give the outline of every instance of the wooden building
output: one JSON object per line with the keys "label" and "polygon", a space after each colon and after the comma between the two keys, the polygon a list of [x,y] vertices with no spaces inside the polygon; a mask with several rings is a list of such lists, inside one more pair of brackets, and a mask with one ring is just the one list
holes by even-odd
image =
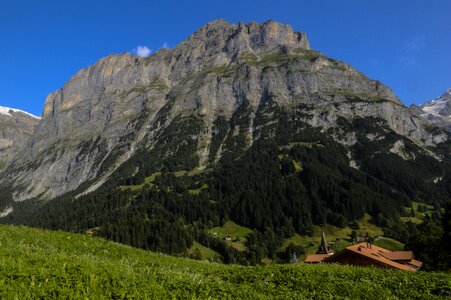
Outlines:
{"label": "wooden building", "polygon": [[363,242],[347,247],[338,253],[334,255],[327,243],[323,228],[321,244],[319,249],[316,254],[308,255],[304,263],[334,263],[347,265],[364,266],[374,266],[382,268],[391,268],[408,271],[416,271],[421,268],[422,262],[414,259],[414,255],[412,251],[391,251],[374,245],[368,242]]}
{"label": "wooden building", "polygon": [[408,271],[416,271],[421,268],[422,262],[414,259],[414,255],[412,251],[392,251],[379,247],[367,242],[363,242],[358,244],[347,247],[335,255],[325,258],[322,262],[329,263],[334,263],[350,265],[365,266],[374,266],[382,268],[391,268]]}

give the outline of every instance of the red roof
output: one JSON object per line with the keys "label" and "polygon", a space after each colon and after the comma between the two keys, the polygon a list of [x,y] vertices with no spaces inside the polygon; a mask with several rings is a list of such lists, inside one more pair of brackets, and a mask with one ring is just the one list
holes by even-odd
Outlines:
{"label": "red roof", "polygon": [[333,255],[333,253],[329,253],[327,254],[314,254],[308,255],[304,262],[307,263],[321,263],[324,259]]}
{"label": "red roof", "polygon": [[417,269],[419,269],[423,264],[422,262],[414,259],[410,260],[408,263],[408,265],[411,265]]}
{"label": "red roof", "polygon": [[[347,247],[344,251],[348,251],[365,257],[376,262],[398,269],[408,271],[415,271],[422,266],[421,262],[413,259],[413,253],[410,251],[390,251],[381,247],[376,246],[366,242],[363,242],[358,244]],[[396,261],[406,261],[406,264],[403,264]],[[327,262],[327,259],[324,261]]]}
{"label": "red roof", "polygon": [[393,252],[386,252],[382,254],[385,258],[395,261],[412,260],[413,258],[413,252],[411,251],[395,251]]}

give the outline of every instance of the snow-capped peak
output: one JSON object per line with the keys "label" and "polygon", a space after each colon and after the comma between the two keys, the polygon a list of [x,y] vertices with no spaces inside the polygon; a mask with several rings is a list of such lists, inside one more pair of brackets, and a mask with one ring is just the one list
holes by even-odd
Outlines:
{"label": "snow-capped peak", "polygon": [[441,96],[434,99],[428,101],[421,105],[412,105],[413,109],[423,118],[427,120],[437,126],[451,133],[451,88],[449,88]]}
{"label": "snow-capped peak", "polygon": [[446,108],[446,101],[440,100],[434,100],[427,103],[422,107],[422,111],[426,114],[423,115],[427,116],[426,115],[440,116],[440,112],[444,109]]}
{"label": "snow-capped peak", "polygon": [[11,116],[11,112],[20,113],[22,113],[32,117],[36,119],[40,119],[40,117],[38,117],[32,114],[22,110],[16,109],[11,108],[7,107],[0,106],[0,114]]}

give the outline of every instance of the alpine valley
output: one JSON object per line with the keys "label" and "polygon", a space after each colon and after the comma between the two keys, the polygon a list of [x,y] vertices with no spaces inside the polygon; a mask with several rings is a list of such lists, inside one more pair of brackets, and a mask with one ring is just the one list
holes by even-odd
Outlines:
{"label": "alpine valley", "polygon": [[[365,220],[383,230],[383,235],[405,243],[415,226],[410,214],[418,204],[431,209],[430,217],[438,219],[451,194],[451,147],[450,134],[424,119],[412,109],[407,107],[381,82],[370,79],[346,63],[332,59],[311,49],[305,33],[294,32],[290,26],[275,22],[230,24],[222,19],[205,25],[173,49],[162,49],[146,58],[127,54],[111,55],[80,71],[59,90],[48,95],[41,120],[13,110],[0,114],[0,202],[1,222],[88,233],[137,247],[173,254],[188,253],[194,246],[215,253],[215,259],[228,263],[258,263],[266,259],[284,259],[278,253],[290,239],[313,236],[321,224],[333,225],[337,231]],[[243,233],[228,241],[220,235],[231,235],[224,229],[232,225]]]}

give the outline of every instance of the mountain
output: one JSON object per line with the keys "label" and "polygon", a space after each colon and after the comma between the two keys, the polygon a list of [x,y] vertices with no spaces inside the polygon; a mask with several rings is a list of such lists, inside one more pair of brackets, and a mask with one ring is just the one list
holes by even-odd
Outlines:
{"label": "mountain", "polygon": [[451,133],[451,89],[449,89],[439,97],[435,99],[427,101],[423,104],[419,105],[413,105],[411,106],[419,115],[425,119]]}
{"label": "mountain", "polygon": [[[448,135],[412,112],[381,82],[370,79],[346,63],[335,60],[311,49],[305,33],[294,32],[291,27],[274,21],[231,24],[222,19],[205,25],[173,49],[163,49],[144,59],[127,53],[109,56],[79,72],[59,90],[47,96],[43,116],[28,142],[0,175],[0,208],[12,212],[0,220],[4,222],[91,233],[134,246],[168,253],[181,254],[196,241],[221,253],[222,261],[230,263],[259,263],[265,256],[274,259],[282,242],[296,234],[313,235],[315,226],[327,222],[341,228],[369,215],[373,223],[384,229],[384,234],[404,242],[415,227],[403,223],[402,219],[414,201],[429,203],[434,210],[433,218],[439,218],[440,209],[451,196],[451,142]],[[225,224],[229,220],[247,228],[249,234],[232,246],[209,235],[209,229]]]}
{"label": "mountain", "polygon": [[39,121],[39,118],[28,113],[20,110],[0,106],[0,171],[8,165],[12,158],[19,150],[23,148],[32,134]]}
{"label": "mountain", "polygon": [[[243,109],[248,110],[247,124],[235,125],[234,132],[242,136],[244,148],[250,146],[260,129],[255,122],[255,115],[272,106],[286,107],[302,106],[306,116],[302,119],[309,125],[326,130],[335,126],[338,117],[380,116],[391,129],[421,145],[432,145],[445,139],[444,135],[432,135],[421,126],[421,120],[411,115],[389,88],[377,81],[370,80],[347,64],[330,59],[319,53],[311,50],[305,34],[293,32],[290,26],[270,21],[263,24],[229,24],[221,19],[207,24],[174,49],[163,49],[148,58],[139,58],[128,54],[112,55],[77,73],[62,89],[47,96],[42,120],[32,136],[27,148],[19,155],[13,167],[4,174],[14,187],[27,187],[14,192],[13,197],[18,201],[36,197],[51,198],[76,189],[86,182],[86,191],[92,191],[99,187],[115,170],[141,147],[155,147],[161,140],[162,134],[172,126],[189,123],[193,126],[189,146],[197,149],[190,167],[205,168],[211,160],[218,161],[224,151],[222,142],[213,139],[217,129],[215,123],[238,116]],[[348,133],[340,142],[351,144],[355,143],[354,133]]]}

